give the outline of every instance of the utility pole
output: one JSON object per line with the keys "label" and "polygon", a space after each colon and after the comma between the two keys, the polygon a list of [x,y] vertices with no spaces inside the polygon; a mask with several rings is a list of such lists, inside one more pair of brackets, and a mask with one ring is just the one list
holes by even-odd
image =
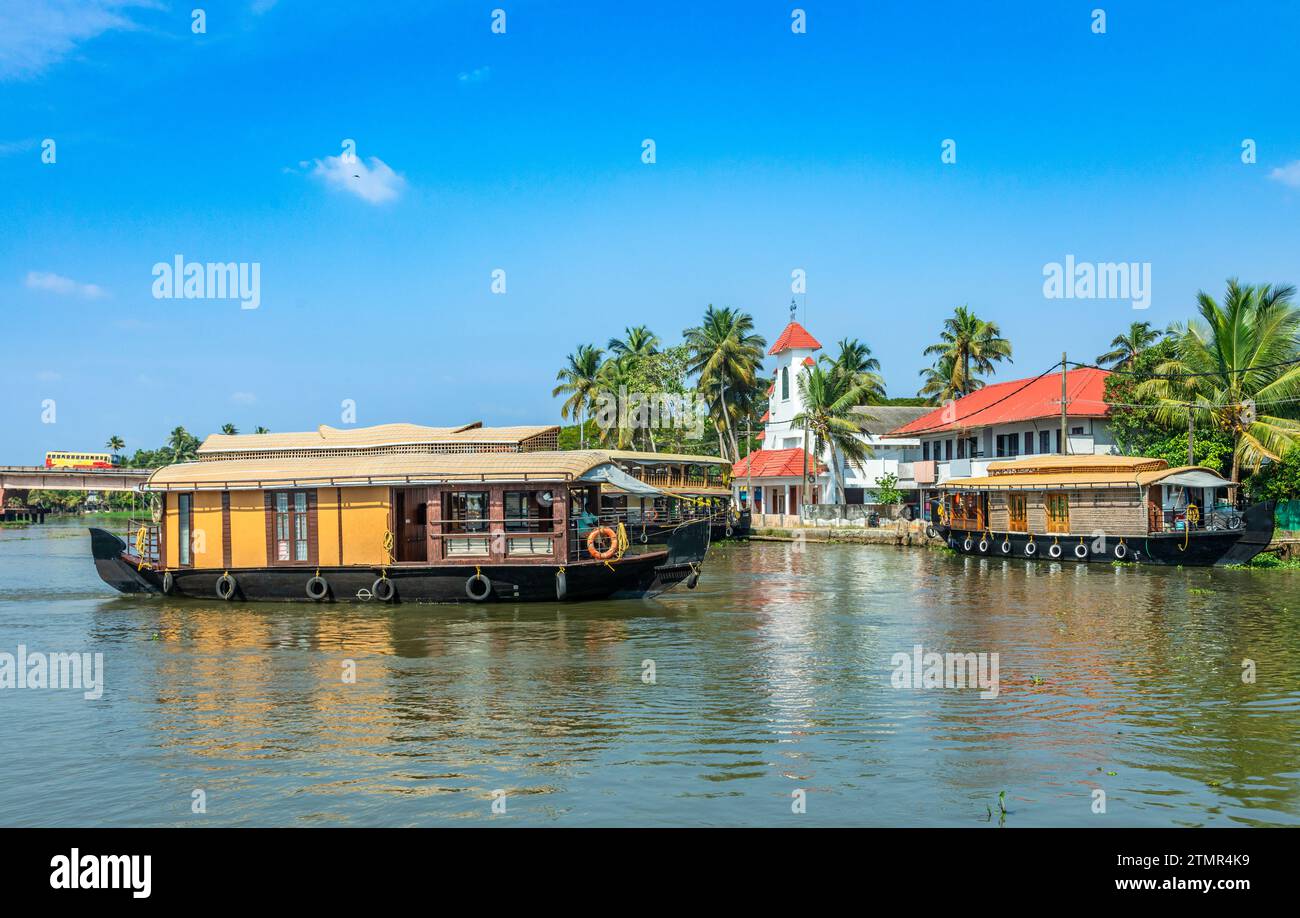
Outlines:
{"label": "utility pole", "polygon": [[1063,351],[1061,364],[1062,368],[1060,431],[1061,442],[1059,454],[1064,455],[1068,453],[1067,401],[1067,355]]}
{"label": "utility pole", "polygon": [[1194,448],[1194,420],[1193,403],[1189,402],[1188,405],[1188,465],[1195,465]]}
{"label": "utility pole", "polygon": [[805,421],[801,443],[801,447],[803,468],[801,481],[796,497],[797,503],[797,512],[799,516],[799,521],[802,525],[802,507],[804,503],[805,497],[804,493],[807,487],[808,475],[807,420]]}
{"label": "utility pole", "polygon": [[752,515],[756,506],[752,480],[752,422],[747,418],[746,432],[747,436],[747,448],[746,453],[747,461],[747,490],[749,507]]}

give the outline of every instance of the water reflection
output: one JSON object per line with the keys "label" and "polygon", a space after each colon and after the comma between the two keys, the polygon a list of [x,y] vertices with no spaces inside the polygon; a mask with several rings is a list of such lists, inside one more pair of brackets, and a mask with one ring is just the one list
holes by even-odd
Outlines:
{"label": "water reflection", "polygon": [[[0,544],[0,584],[15,566],[38,558],[54,584],[37,598],[30,582],[0,597],[0,625],[9,644],[105,652],[108,690],[98,706],[53,692],[6,692],[0,738],[10,746],[38,736],[42,755],[19,762],[0,790],[0,805],[15,823],[424,824],[448,821],[589,824],[982,824],[1001,790],[1008,794],[1008,825],[1296,824],[1300,819],[1294,751],[1300,736],[1300,647],[1289,575],[975,558],[900,549],[769,543],[716,546],[699,590],[657,601],[469,608],[228,604],[106,597],[82,553],[51,537],[42,558],[37,538],[12,555]],[[919,644],[929,651],[999,654],[1000,694],[986,701],[975,691],[893,689],[890,658]],[[193,788],[208,792],[208,815],[189,813]],[[794,789],[808,791],[807,815],[790,813]],[[490,815],[495,790],[507,792],[507,816]],[[1107,791],[1107,814],[1091,812],[1093,788]],[[1257,683],[1241,682],[1245,658],[1255,660]],[[643,681],[644,661],[653,661],[654,683]]]}

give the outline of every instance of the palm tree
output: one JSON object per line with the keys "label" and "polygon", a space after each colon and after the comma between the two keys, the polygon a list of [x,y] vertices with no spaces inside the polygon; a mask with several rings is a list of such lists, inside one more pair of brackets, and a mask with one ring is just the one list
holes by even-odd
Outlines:
{"label": "palm tree", "polygon": [[831,481],[830,503],[842,503],[844,491],[841,479],[841,456],[850,463],[860,463],[872,455],[872,449],[858,436],[860,418],[851,410],[864,402],[870,385],[860,377],[855,377],[813,364],[797,375],[797,386],[804,410],[792,419],[792,424],[803,429],[806,436],[810,433],[813,445],[812,456],[819,456],[825,451],[829,452],[829,469]]}
{"label": "palm tree", "polygon": [[765,340],[755,333],[752,316],[730,307],[716,309],[710,304],[706,310],[701,325],[684,330],[683,335],[690,354],[687,372],[698,376],[700,389],[710,403],[711,411],[721,432],[725,432],[730,455],[726,457],[738,462],[739,447],[735,431],[740,406],[734,396],[729,402],[729,394],[754,388],[764,358]]}
{"label": "palm tree", "polygon": [[186,461],[195,458],[199,441],[182,426],[178,426],[170,434],[168,440],[168,446],[172,452],[173,460],[179,462]]}
{"label": "palm tree", "polygon": [[1101,366],[1107,366],[1112,369],[1121,367],[1130,371],[1134,366],[1139,355],[1148,348],[1158,342],[1164,333],[1151,328],[1150,322],[1132,322],[1128,332],[1116,336],[1111,343],[1111,350],[1097,357],[1095,362]]}
{"label": "palm tree", "polygon": [[1264,460],[1276,461],[1300,439],[1300,421],[1295,420],[1300,391],[1300,312],[1294,304],[1295,286],[1243,286],[1234,278],[1229,280],[1222,305],[1202,290],[1197,296],[1199,317],[1174,329],[1174,356],[1155,367],[1156,377],[1137,385],[1137,395],[1157,398],[1157,416],[1163,423],[1179,423],[1191,411],[1197,423],[1215,425],[1231,434],[1234,445],[1230,480],[1237,482],[1243,467],[1256,472]]}
{"label": "palm tree", "polygon": [[[931,404],[938,405],[961,396],[953,385],[953,357],[944,354],[933,366],[919,371],[923,378],[923,385],[917,394],[927,398]],[[985,386],[985,381],[976,378],[968,380],[970,392],[977,391]]]}
{"label": "palm tree", "polygon": [[996,363],[1004,360],[1011,362],[1012,348],[1010,342],[1001,337],[1000,329],[996,324],[979,318],[964,304],[954,310],[954,315],[945,321],[939,342],[926,348],[924,354],[950,357],[952,361],[951,373],[952,391],[955,397],[965,396],[983,385],[977,383],[976,374],[992,374]]}
{"label": "palm tree", "polygon": [[228,435],[234,435],[238,434],[238,431],[234,424],[227,423],[221,426],[221,433]]}
{"label": "palm tree", "polygon": [[577,351],[567,356],[567,366],[557,373],[556,379],[562,383],[553,389],[552,397],[567,393],[568,398],[561,407],[561,416],[577,420],[579,424],[580,447],[585,449],[585,429],[586,417],[600,387],[599,376],[603,351],[593,345],[582,344],[577,347]]}
{"label": "palm tree", "polygon": [[832,372],[838,373],[857,383],[864,390],[864,403],[873,403],[883,401],[886,396],[884,382],[880,374],[880,365],[879,360],[871,356],[870,347],[855,339],[846,338],[838,342],[839,354],[833,360],[826,355],[821,356],[821,361],[829,367]]}
{"label": "palm tree", "polygon": [[653,355],[658,352],[659,338],[645,326],[640,326],[625,328],[625,335],[624,339],[614,338],[610,339],[607,346],[612,355],[619,356],[628,355],[638,357]]}
{"label": "palm tree", "polygon": [[599,436],[602,443],[607,443],[613,435],[617,449],[625,449],[635,441],[635,429],[629,416],[631,406],[625,406],[619,397],[635,387],[635,377],[633,373],[634,358],[629,353],[605,361],[600,367],[596,377],[597,386],[602,398],[615,399],[616,409],[612,424],[602,422],[599,426]]}
{"label": "palm tree", "polygon": [[107,441],[106,446],[113,454],[115,457],[125,446],[125,442],[119,436],[113,435]]}
{"label": "palm tree", "polygon": [[254,434],[265,434],[270,433],[269,429],[263,426],[259,426],[255,427]]}

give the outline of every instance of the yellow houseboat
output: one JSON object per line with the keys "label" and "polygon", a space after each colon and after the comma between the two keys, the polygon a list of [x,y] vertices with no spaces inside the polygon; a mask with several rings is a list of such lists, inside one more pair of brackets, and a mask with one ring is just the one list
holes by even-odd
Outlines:
{"label": "yellow houseboat", "polygon": [[664,546],[636,545],[629,535],[625,512],[601,507],[601,488],[614,487],[640,501],[664,498],[664,491],[623,471],[608,452],[554,450],[556,427],[485,428],[476,424],[453,429],[397,425],[295,434],[213,435],[201,446],[197,461],[160,468],[142,488],[156,500],[156,519],[133,527],[126,539],[92,528],[93,557],[103,580],[123,592],[151,592],[228,600],[529,601],[654,595],[684,581],[693,589],[709,542],[707,519],[675,528]]}

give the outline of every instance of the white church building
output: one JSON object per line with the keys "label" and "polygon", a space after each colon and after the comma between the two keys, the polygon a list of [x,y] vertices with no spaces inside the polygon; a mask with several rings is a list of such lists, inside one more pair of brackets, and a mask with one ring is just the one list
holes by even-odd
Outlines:
{"label": "white church building", "polygon": [[[830,491],[829,449],[816,456],[804,453],[813,444],[805,439],[805,432],[791,422],[803,411],[797,376],[815,363],[822,346],[802,325],[792,319],[769,350],[769,357],[775,358],[761,447],[733,466],[732,489],[739,506],[751,507],[750,494],[752,488],[754,513],[770,517],[798,517],[800,504],[819,504]],[[921,456],[921,440],[916,437],[890,437],[885,435],[932,411],[925,407],[865,406],[856,410],[862,415],[860,437],[871,449],[872,456],[858,467],[843,461],[841,476],[847,505],[873,504],[878,480],[890,474],[898,479],[897,487],[905,493],[904,502],[915,504],[920,500],[911,465]],[[800,488],[805,472],[812,478],[805,494]]]}

